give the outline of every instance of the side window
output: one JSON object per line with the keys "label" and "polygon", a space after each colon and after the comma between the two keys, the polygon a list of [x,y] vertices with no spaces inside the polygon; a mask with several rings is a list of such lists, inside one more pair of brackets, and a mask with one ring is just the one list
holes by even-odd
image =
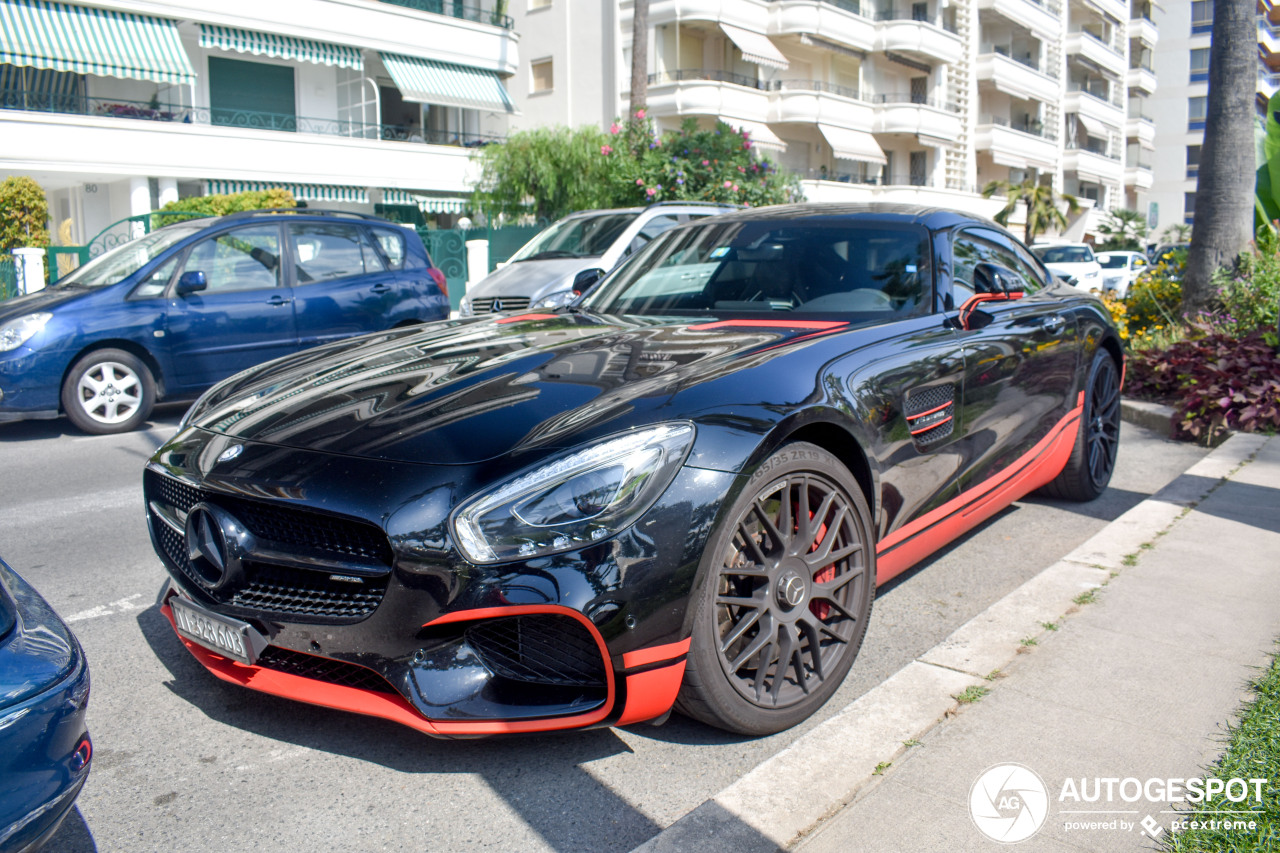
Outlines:
{"label": "side window", "polygon": [[679,222],[676,215],[665,214],[656,216],[643,225],[630,244],[626,254],[637,251],[642,248],[650,241],[662,233],[676,226]]}
{"label": "side window", "polygon": [[207,282],[206,293],[212,293],[273,288],[278,286],[280,265],[280,233],[276,225],[239,228],[202,241],[193,247],[183,268],[184,272],[203,271]]}
{"label": "side window", "polygon": [[150,298],[162,296],[172,277],[178,263],[179,258],[176,253],[172,259],[162,264],[137,286],[131,294],[132,298]]}
{"label": "side window", "polygon": [[[953,269],[952,284],[954,301],[958,307],[976,293],[972,281],[974,267],[980,263],[990,263],[1006,268],[1020,277],[1029,292],[1039,288],[1042,281],[1038,266],[1031,261],[1029,254],[1009,244],[994,234],[986,235],[982,232],[964,231],[957,235],[953,243]],[[1027,254],[1027,258],[1023,259],[1022,254]]]}
{"label": "side window", "polygon": [[379,227],[373,227],[372,231],[374,238],[382,250],[388,262],[390,270],[398,270],[404,268],[405,256],[405,236],[394,229]]}
{"label": "side window", "polygon": [[381,271],[384,267],[368,237],[360,226],[348,223],[297,223],[289,225],[296,279],[299,284],[307,284]]}

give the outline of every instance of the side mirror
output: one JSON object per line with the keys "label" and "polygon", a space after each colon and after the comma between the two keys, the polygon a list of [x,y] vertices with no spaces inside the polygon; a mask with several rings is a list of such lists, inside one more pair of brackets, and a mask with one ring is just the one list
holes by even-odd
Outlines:
{"label": "side mirror", "polygon": [[1017,298],[1026,291],[1025,283],[1019,275],[1004,267],[989,263],[980,263],[975,266],[973,273],[973,285],[976,293],[994,295],[998,298]]}
{"label": "side mirror", "polygon": [[203,271],[196,270],[184,272],[180,277],[177,286],[177,291],[178,295],[184,295],[190,293],[207,289],[207,278]]}
{"label": "side mirror", "polygon": [[605,276],[605,270],[598,268],[586,269],[576,275],[572,285],[572,290],[575,296],[581,295],[587,291]]}

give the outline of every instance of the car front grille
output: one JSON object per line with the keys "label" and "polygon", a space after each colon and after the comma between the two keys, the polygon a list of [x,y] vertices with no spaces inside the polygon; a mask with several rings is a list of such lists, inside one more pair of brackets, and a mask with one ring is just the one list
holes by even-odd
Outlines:
{"label": "car front grille", "polygon": [[[472,309],[475,314],[491,313],[495,311],[523,311],[529,307],[530,299],[525,297],[496,297],[494,298],[480,298],[472,300]],[[495,303],[499,304],[495,308]]]}
{"label": "car front grille", "polygon": [[256,665],[263,668],[337,685],[359,689],[385,693],[397,693],[380,674],[366,667],[298,652],[269,645],[258,658]]}
{"label": "car front grille", "polygon": [[577,620],[567,616],[535,614],[500,618],[477,623],[466,631],[465,638],[489,669],[497,676],[521,682],[565,686],[598,686],[606,683],[603,657],[589,630]]}
{"label": "car front grille", "polygon": [[[390,544],[380,529],[367,522],[209,492],[150,469],[144,475],[144,488],[150,520],[165,561],[193,589],[222,604],[289,618],[358,621],[376,610],[386,591],[392,557]],[[271,542],[272,550],[304,552],[316,569],[307,569],[256,560],[245,560],[242,579],[212,592],[205,587],[191,563],[184,534],[178,531],[192,507],[201,502],[215,505],[232,515],[261,542]],[[366,565],[386,566],[388,572],[375,576],[366,573],[356,576],[346,568],[355,559]]]}

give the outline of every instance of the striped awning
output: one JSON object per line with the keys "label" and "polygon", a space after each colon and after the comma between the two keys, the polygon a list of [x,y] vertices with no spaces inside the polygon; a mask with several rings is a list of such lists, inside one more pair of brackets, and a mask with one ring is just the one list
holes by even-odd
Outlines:
{"label": "striped awning", "polygon": [[765,35],[720,22],[720,27],[727,37],[739,48],[745,61],[763,66],[784,70],[789,67],[789,61]]}
{"label": "striped awning", "polygon": [[0,92],[24,92],[40,97],[48,97],[56,99],[75,98],[81,95],[81,76],[77,74],[24,66],[0,65]]}
{"label": "striped awning", "polygon": [[206,180],[205,184],[206,194],[230,194],[248,191],[262,191],[274,188],[282,188],[290,191],[297,201],[316,202],[335,202],[368,203],[368,196],[365,188],[347,186],[316,184],[300,184],[215,180]]}
{"label": "striped awning", "polygon": [[281,59],[302,61],[357,70],[363,70],[363,59],[360,49],[352,47],[317,41],[233,28],[201,24],[199,44],[201,48],[213,48]]}
{"label": "striped awning", "polygon": [[0,0],[0,63],[67,72],[148,80],[160,83],[185,85],[194,83],[195,73],[182,47],[175,20],[39,0]]}
{"label": "striped awning", "polygon": [[501,80],[495,72],[477,68],[394,54],[379,53],[389,74],[405,100],[445,106],[502,111],[513,114],[516,110]]}
{"label": "striped awning", "polygon": [[458,197],[453,198],[417,196],[414,201],[421,211],[425,213],[465,213],[470,207],[470,199]]}
{"label": "striped awning", "polygon": [[831,147],[833,155],[837,158],[857,162],[866,162],[883,166],[887,164],[887,158],[877,142],[870,132],[824,124],[819,124],[818,129]]}

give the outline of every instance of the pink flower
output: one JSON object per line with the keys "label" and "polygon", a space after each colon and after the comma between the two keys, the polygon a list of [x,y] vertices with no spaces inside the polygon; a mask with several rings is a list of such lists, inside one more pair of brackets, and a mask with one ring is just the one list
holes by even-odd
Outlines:
{"label": "pink flower", "polygon": [[619,125],[615,122],[611,124],[610,133],[615,135],[619,133],[620,131]]}
{"label": "pink flower", "polygon": [[701,161],[703,166],[708,166],[710,161],[705,159]]}
{"label": "pink flower", "polygon": [[643,120],[646,114],[645,110],[641,109],[634,114],[637,119]]}
{"label": "pink flower", "polygon": [[729,188],[732,186],[732,182],[728,180],[726,180],[723,184],[724,189],[725,188]]}
{"label": "pink flower", "polygon": [[742,166],[740,164],[737,168],[740,173],[745,173],[746,169]]}
{"label": "pink flower", "polygon": [[739,187],[736,183],[732,185],[732,190],[735,192],[739,191]]}
{"label": "pink flower", "polygon": [[752,147],[752,143],[749,141],[744,141],[743,146],[743,148],[748,150]]}
{"label": "pink flower", "polygon": [[651,197],[656,194],[656,189],[651,187],[646,190],[647,195]]}
{"label": "pink flower", "polygon": [[608,156],[613,152],[613,148],[609,145],[605,145],[601,147],[601,151],[602,155]]}

